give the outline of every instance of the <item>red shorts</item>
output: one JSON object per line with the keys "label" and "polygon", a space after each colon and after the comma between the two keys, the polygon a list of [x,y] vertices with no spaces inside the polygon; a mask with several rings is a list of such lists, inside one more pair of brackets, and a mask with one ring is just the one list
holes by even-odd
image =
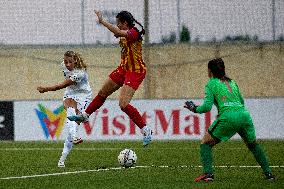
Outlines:
{"label": "red shorts", "polygon": [[140,84],[141,84],[145,77],[146,73],[146,71],[142,73],[140,73],[128,71],[123,70],[121,67],[118,67],[117,69],[112,72],[109,76],[110,79],[120,86],[125,85],[127,85],[131,87],[136,90],[137,90]]}

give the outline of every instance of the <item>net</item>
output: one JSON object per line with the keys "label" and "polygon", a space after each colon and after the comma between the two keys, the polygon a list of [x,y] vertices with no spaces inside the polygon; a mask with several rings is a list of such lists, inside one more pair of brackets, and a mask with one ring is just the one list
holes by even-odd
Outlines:
{"label": "net", "polygon": [[[57,75],[51,70],[57,70],[62,58],[63,53],[71,48],[76,51],[80,52],[88,64],[91,84],[94,91],[98,91],[111,71],[119,64],[120,56],[120,50],[117,46],[118,40],[105,28],[97,24],[94,9],[102,11],[104,18],[115,24],[115,15],[122,10],[126,10],[132,13],[136,19],[146,27],[145,16],[149,22],[148,29],[149,44],[144,44],[144,59],[148,67],[147,77],[143,84],[135,94],[135,98],[170,98],[203,97],[203,88],[207,80],[206,66],[208,61],[215,57],[222,57],[225,61],[229,76],[237,80],[242,89],[245,96],[284,96],[283,38],[284,30],[284,0],[240,0],[236,1],[218,0],[146,0],[142,1],[132,0],[124,0],[120,1],[106,0],[95,1],[91,0],[58,0],[54,1],[38,0],[1,0],[0,4],[1,8],[0,49],[0,55],[1,69],[5,69],[0,76],[0,85],[7,90],[1,91],[1,99],[37,99],[41,97],[33,92],[34,86],[47,82],[54,83],[61,79],[61,72]],[[50,94],[50,98],[61,99],[61,92]],[[19,86],[18,90],[25,91],[20,97],[12,86]],[[261,81],[254,80],[260,76],[265,79]],[[148,11],[145,11],[145,3],[148,3]],[[118,94],[114,93],[112,97],[117,98]]]}
{"label": "net", "polygon": [[[149,16],[149,35],[150,43],[163,43],[178,42],[183,26],[189,30],[191,42],[208,41],[229,40],[235,37],[264,41],[269,41],[283,37],[284,29],[282,22],[284,18],[284,2],[281,0],[253,0],[249,1],[243,0],[236,1],[218,0],[205,1],[203,0],[152,0],[146,1],[124,0],[120,1],[104,0],[99,1],[85,0],[76,0],[52,1],[40,0],[36,1],[30,0],[4,0],[0,2],[1,8],[1,29],[0,42],[3,44],[76,44],[117,43],[116,39],[111,36],[105,29],[97,25],[95,15],[93,10],[97,9],[102,11],[105,18],[113,22],[115,21],[115,15],[122,10],[127,10],[133,13],[135,18],[144,24],[144,15]],[[149,13],[144,13],[144,4],[147,1],[149,5]]]}

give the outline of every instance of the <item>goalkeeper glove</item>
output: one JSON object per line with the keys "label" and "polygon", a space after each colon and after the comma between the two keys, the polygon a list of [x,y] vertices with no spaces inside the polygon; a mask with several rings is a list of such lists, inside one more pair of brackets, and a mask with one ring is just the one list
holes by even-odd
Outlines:
{"label": "goalkeeper glove", "polygon": [[196,110],[197,106],[191,101],[186,101],[184,107],[195,113],[196,113]]}

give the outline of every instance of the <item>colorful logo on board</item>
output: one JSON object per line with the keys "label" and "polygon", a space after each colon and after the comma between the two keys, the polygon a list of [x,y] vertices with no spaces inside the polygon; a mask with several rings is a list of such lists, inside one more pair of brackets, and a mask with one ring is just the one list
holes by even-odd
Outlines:
{"label": "colorful logo on board", "polygon": [[46,139],[57,139],[60,137],[64,124],[66,117],[66,112],[63,105],[55,109],[54,111],[50,110],[41,104],[38,104],[39,109],[35,109],[36,112],[43,130],[45,135]]}

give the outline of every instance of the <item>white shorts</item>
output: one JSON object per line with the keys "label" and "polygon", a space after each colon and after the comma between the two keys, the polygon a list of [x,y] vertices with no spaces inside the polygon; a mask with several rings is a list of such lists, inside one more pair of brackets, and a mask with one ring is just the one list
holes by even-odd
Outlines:
{"label": "white shorts", "polygon": [[63,101],[68,98],[70,98],[76,101],[77,103],[77,108],[82,114],[91,102],[91,99],[82,97],[74,96],[76,95],[64,95],[63,97]]}

